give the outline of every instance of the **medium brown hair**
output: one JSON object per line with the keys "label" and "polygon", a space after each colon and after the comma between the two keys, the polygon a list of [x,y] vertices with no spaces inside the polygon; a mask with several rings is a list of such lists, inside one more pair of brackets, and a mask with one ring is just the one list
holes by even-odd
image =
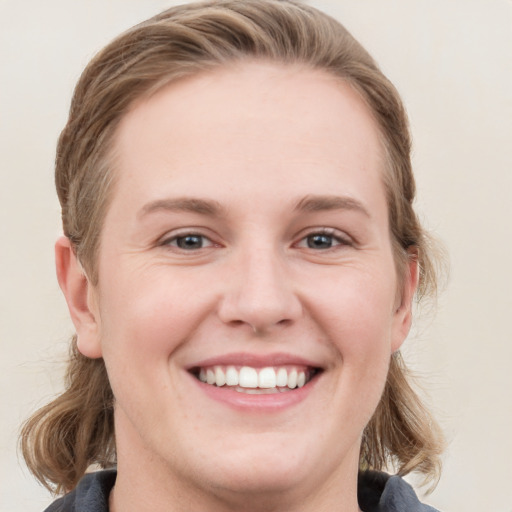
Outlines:
{"label": "medium brown hair", "polygon": [[[386,156],[385,183],[389,213],[389,222],[398,273],[403,276],[411,253],[418,259],[420,272],[418,298],[435,295],[436,276],[426,236],[412,207],[415,194],[415,184],[410,161],[410,138],[406,113],[395,89],[361,45],[334,19],[310,7],[288,0],[217,0],[174,7],[132,28],[113,41],[93,59],[84,71],[75,89],[68,121],[59,139],[56,160],[56,186],[61,205],[64,233],[69,239],[92,284],[97,284],[98,275],[96,265],[103,219],[116,182],[111,159],[113,141],[119,121],[137,99],[154,92],[170,82],[244,59],[262,59],[282,64],[299,64],[326,72],[349,83],[363,98],[378,125]],[[44,485],[58,492],[72,489],[91,464],[107,467],[115,464],[113,413],[114,401],[103,359],[88,359],[78,352],[75,336],[72,344],[65,391],[52,402],[35,413],[24,425],[21,436],[22,451],[29,468]],[[383,469],[392,463],[401,474],[417,470],[428,478],[437,478],[440,468],[441,436],[437,426],[408,382],[407,369],[397,352],[392,356],[385,390],[375,413],[364,431],[360,460],[360,468]]]}

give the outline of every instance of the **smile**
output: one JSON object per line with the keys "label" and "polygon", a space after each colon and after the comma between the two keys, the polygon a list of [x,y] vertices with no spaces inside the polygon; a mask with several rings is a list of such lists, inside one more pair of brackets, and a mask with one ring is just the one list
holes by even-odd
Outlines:
{"label": "smile", "polygon": [[269,394],[287,392],[304,387],[313,377],[318,372],[314,368],[299,366],[286,366],[257,368],[249,366],[238,367],[233,365],[226,366],[218,365],[213,366],[197,368],[192,372],[198,380],[204,383],[212,386],[229,388],[240,393],[255,394]]}

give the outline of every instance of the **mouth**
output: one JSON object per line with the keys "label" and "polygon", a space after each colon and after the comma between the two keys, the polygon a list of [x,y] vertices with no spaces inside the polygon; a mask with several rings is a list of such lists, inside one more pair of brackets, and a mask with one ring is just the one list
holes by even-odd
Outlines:
{"label": "mouth", "polygon": [[214,365],[191,368],[190,372],[193,376],[204,384],[218,388],[223,388],[246,394],[272,394],[292,392],[304,387],[316,377],[322,370],[315,367],[291,365],[261,367],[226,365]]}

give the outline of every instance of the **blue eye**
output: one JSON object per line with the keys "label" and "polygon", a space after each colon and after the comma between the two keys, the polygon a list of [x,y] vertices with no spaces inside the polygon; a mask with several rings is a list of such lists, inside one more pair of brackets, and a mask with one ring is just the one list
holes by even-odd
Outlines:
{"label": "blue eye", "polygon": [[335,233],[334,230],[324,228],[316,232],[312,232],[301,239],[297,245],[297,247],[311,249],[317,251],[325,251],[340,246],[340,247],[352,245],[350,240],[341,234]]}
{"label": "blue eye", "polygon": [[185,236],[176,238],[176,244],[180,249],[190,250],[199,249],[203,247],[203,237],[198,235],[187,235]]}
{"label": "blue eye", "polygon": [[306,237],[306,241],[308,248],[313,249],[328,249],[335,245],[339,243],[332,235],[326,234],[313,234]]}
{"label": "blue eye", "polygon": [[198,234],[185,234],[182,236],[176,236],[171,239],[167,240],[163,245],[168,245],[176,247],[182,250],[188,251],[192,251],[201,249],[213,245],[211,241],[206,237],[202,235]]}

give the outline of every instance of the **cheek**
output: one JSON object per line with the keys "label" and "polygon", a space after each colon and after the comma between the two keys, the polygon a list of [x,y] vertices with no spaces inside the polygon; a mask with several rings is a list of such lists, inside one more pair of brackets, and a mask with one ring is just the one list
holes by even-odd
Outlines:
{"label": "cheek", "polygon": [[389,348],[395,298],[395,286],[393,280],[388,278],[382,279],[375,274],[356,271],[344,271],[343,276],[317,281],[313,292],[309,297],[310,308],[318,318],[318,323],[327,330],[328,338],[344,352],[358,354],[362,357],[371,357],[377,347],[381,347],[385,349]]}
{"label": "cheek", "polygon": [[[201,304],[193,295],[183,293],[182,288],[175,283],[143,278],[123,282],[119,279],[113,279],[103,287],[105,291],[101,297],[102,326],[101,339],[103,354],[109,378],[118,407],[135,422],[157,421],[159,412],[148,408],[147,397],[152,396],[157,400],[162,397],[176,397],[176,391],[171,392],[174,373],[169,371],[171,365],[176,363],[174,356],[182,345],[189,339],[197,324],[200,316]],[[142,412],[149,416],[145,419],[140,417]]]}
{"label": "cheek", "polygon": [[325,287],[317,287],[317,293],[311,297],[311,309],[314,313],[316,324],[322,326],[324,338],[333,351],[333,366],[339,369],[339,380],[333,392],[339,395],[338,403],[346,405],[353,409],[351,413],[355,417],[364,417],[363,423],[369,419],[380,398],[386,379],[392,350],[391,346],[395,289],[394,283],[391,279],[378,280],[375,274],[346,273],[342,282],[325,281]]}
{"label": "cheek", "polygon": [[101,297],[102,326],[101,335],[105,358],[134,359],[134,371],[141,366],[143,361],[160,361],[156,364],[166,364],[166,358],[188,339],[200,321],[203,314],[208,309],[207,298],[183,285],[181,281],[154,275],[134,272],[130,274],[138,277],[128,280],[116,279],[114,273],[109,283],[105,283],[104,292]]}

